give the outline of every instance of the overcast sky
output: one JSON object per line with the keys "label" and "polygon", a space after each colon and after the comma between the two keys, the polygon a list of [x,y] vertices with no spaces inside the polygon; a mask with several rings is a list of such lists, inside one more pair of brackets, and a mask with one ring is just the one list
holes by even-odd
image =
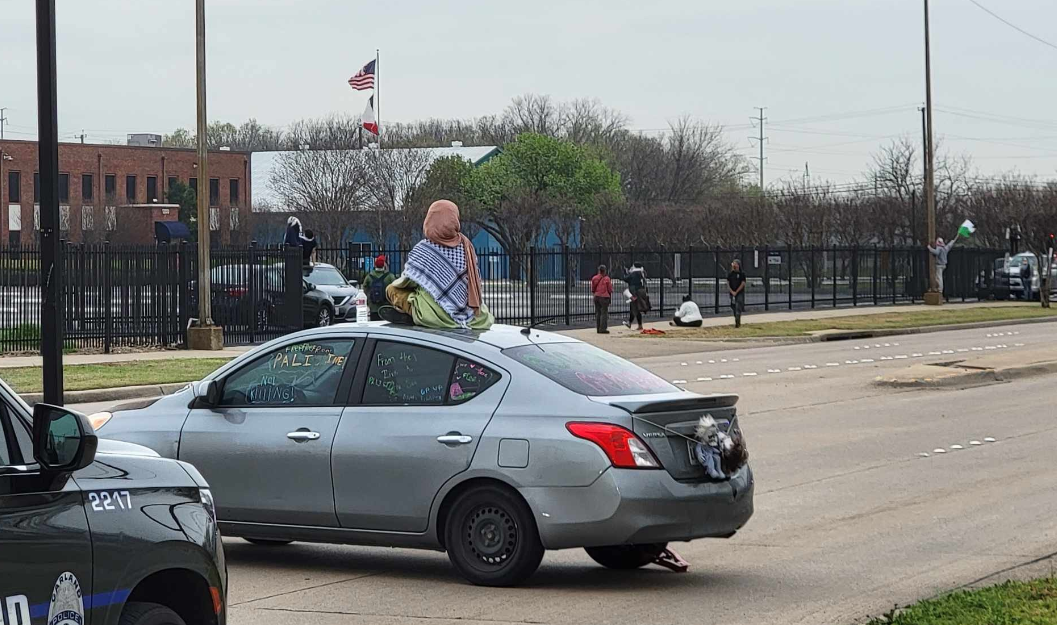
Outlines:
{"label": "overcast sky", "polygon": [[[500,111],[515,96],[533,91],[563,100],[590,96],[631,116],[632,127],[649,131],[684,113],[727,126],[730,140],[752,156],[750,119],[758,105],[768,107],[767,183],[801,175],[808,161],[813,179],[849,180],[864,169],[877,146],[902,134],[920,139],[920,104],[924,101],[921,0],[537,0],[525,2],[486,0],[207,0],[209,118],[237,123],[252,117],[271,126],[342,111],[359,114],[368,95],[350,89],[345,81],[381,48],[381,121],[445,117],[467,118]],[[84,130],[90,142],[115,141],[129,132],[166,132],[195,123],[194,0],[57,0],[59,127],[65,141]],[[935,127],[950,151],[970,153],[985,176],[1014,169],[1048,178],[1057,176],[1057,50],[1015,31],[966,0],[932,0]],[[8,107],[7,138],[36,138],[34,14],[31,0],[0,0],[0,107]],[[1057,4],[1052,0],[979,0],[983,5],[1037,36],[1057,44]]]}

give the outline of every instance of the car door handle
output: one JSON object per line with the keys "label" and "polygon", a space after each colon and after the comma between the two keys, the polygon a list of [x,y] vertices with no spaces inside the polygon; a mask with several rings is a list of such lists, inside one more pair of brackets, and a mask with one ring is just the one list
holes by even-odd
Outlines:
{"label": "car door handle", "polygon": [[287,438],[297,442],[302,442],[318,440],[320,437],[320,433],[304,430],[299,430],[297,431],[288,433]]}
{"label": "car door handle", "polygon": [[447,445],[463,445],[471,443],[473,439],[471,436],[458,434],[448,434],[437,437],[437,442]]}

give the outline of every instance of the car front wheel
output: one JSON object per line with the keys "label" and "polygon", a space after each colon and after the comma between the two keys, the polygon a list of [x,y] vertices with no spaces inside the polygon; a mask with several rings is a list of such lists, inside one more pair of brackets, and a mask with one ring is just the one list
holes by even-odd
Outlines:
{"label": "car front wheel", "polygon": [[628,545],[586,548],[587,554],[596,562],[607,568],[622,570],[628,570],[640,568],[654,561],[667,548],[667,543],[658,543],[654,544]]}
{"label": "car front wheel", "polygon": [[451,508],[445,523],[445,543],[449,559],[457,570],[470,582],[478,585],[500,587],[517,585],[531,576],[539,566],[544,551],[532,513],[527,505],[516,493],[498,486],[483,486],[468,491],[459,496]]}
{"label": "car front wheel", "polygon": [[184,620],[177,614],[167,607],[157,604],[136,602],[132,602],[127,604],[123,610],[119,621],[119,625],[186,625]]}
{"label": "car front wheel", "polygon": [[332,325],[332,314],[328,306],[321,306],[317,315],[317,320],[316,327],[326,327]]}

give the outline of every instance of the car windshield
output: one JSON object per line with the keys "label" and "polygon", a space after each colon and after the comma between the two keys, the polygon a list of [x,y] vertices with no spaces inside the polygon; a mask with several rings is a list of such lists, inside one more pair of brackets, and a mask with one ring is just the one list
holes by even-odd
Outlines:
{"label": "car windshield", "polygon": [[678,388],[635,364],[588,344],[572,342],[530,345],[505,349],[503,353],[572,391],[586,396],[617,396],[679,392]]}
{"label": "car windshield", "polygon": [[333,267],[322,267],[316,266],[305,277],[306,280],[316,285],[339,286],[347,286],[348,282],[339,270]]}

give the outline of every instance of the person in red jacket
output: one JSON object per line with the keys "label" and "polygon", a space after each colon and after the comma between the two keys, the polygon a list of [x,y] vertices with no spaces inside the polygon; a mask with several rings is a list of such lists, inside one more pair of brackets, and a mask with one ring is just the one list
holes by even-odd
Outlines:
{"label": "person in red jacket", "polygon": [[600,265],[596,274],[591,280],[591,288],[594,300],[596,321],[596,331],[600,334],[608,334],[608,311],[611,301],[613,289],[611,280],[605,265]]}

